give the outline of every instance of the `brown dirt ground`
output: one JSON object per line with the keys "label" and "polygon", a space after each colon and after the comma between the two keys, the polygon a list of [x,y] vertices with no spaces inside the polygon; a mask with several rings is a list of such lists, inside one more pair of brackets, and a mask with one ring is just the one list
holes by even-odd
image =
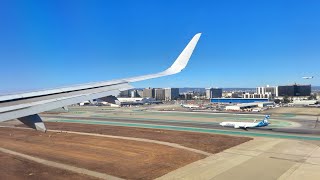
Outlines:
{"label": "brown dirt ground", "polygon": [[[15,180],[32,179],[36,179],[59,180],[64,180],[68,179],[73,180],[89,180],[94,179],[89,176],[84,175],[71,172],[43,165],[18,157],[0,152],[0,171],[1,175],[0,179],[7,180]],[[56,175],[58,174],[59,176]]]}
{"label": "brown dirt ground", "polygon": [[[157,144],[133,141],[109,138],[63,133],[55,133],[51,132],[43,133],[32,130],[5,128],[1,128],[0,133],[0,147],[48,160],[67,164],[127,179],[154,179],[178,168],[205,157],[206,156],[188,151]],[[35,169],[40,165],[33,163],[27,163],[23,165]],[[15,169],[19,169],[21,165],[13,164],[7,168]],[[84,129],[93,128],[85,125]],[[22,172],[20,176],[25,176]],[[1,169],[1,175],[4,170]]]}
{"label": "brown dirt ground", "polygon": [[45,122],[46,126],[48,129],[68,131],[72,131],[92,133],[110,135],[130,137],[143,138],[147,139],[163,141],[168,142],[179,144],[183,146],[192,148],[200,150],[211,153],[217,153],[232,147],[243,143],[253,139],[249,137],[241,137],[224,135],[201,133],[178,131],[155,129],[142,128],[130,127],[112,126],[106,125],[96,125],[73,123],[65,123]]}

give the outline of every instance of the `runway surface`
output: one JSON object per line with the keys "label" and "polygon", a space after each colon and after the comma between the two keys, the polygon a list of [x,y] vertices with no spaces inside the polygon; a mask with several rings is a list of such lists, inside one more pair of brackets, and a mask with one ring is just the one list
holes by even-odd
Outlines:
{"label": "runway surface", "polygon": [[204,132],[226,134],[233,135],[256,136],[268,137],[277,138],[300,139],[311,140],[320,140],[320,130],[316,129],[299,128],[281,127],[275,127],[253,128],[246,131],[242,129],[227,128],[220,126],[218,122],[207,122],[184,120],[174,120],[139,118],[129,117],[125,118],[121,117],[117,118],[113,117],[95,117],[67,116],[44,115],[46,121],[55,122],[63,122],[76,123],[109,125],[122,126],[139,127],[150,128],[165,129],[178,130],[198,132]]}

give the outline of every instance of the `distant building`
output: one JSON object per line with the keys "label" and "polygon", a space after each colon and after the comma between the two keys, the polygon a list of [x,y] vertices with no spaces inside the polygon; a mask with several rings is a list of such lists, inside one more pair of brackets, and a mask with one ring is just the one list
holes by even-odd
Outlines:
{"label": "distant building", "polygon": [[179,97],[179,88],[165,88],[165,99],[166,101],[177,100]]}
{"label": "distant building", "polygon": [[245,92],[240,92],[236,91],[238,92],[224,92],[222,93],[222,97],[229,98],[242,98],[242,94]]}
{"label": "distant building", "polygon": [[266,95],[271,98],[275,97],[276,95],[277,97],[278,91],[278,87],[274,86],[273,87],[268,85],[265,87],[257,87],[256,90],[256,94],[265,95]]}
{"label": "distant building", "polygon": [[118,97],[131,97],[131,95],[130,90],[123,90],[125,91],[121,91]]}
{"label": "distant building", "polygon": [[142,90],[138,90],[132,89],[131,90],[127,90],[121,91],[119,95],[118,96],[118,97],[125,98],[132,98],[143,97],[142,95],[143,91]]}
{"label": "distant building", "polygon": [[133,98],[135,98],[139,97],[137,93],[137,90],[133,90],[130,92],[131,96],[129,97]]}
{"label": "distant building", "polygon": [[232,98],[238,98],[243,96],[241,95],[245,92],[232,92],[231,97]]}
{"label": "distant building", "polygon": [[155,89],[153,88],[148,87],[150,88],[145,88],[143,91],[143,97],[146,98],[155,98]]}
{"label": "distant building", "polygon": [[242,93],[242,98],[268,98],[270,100],[274,99],[274,95],[270,93],[263,94],[251,93],[244,93],[243,95]]}
{"label": "distant building", "polygon": [[137,97],[143,97],[143,90],[136,90],[137,94]]}
{"label": "distant building", "polygon": [[181,96],[180,94],[181,99],[187,100],[191,100],[193,97],[193,92],[187,92],[183,93]]}
{"label": "distant building", "polygon": [[230,98],[231,96],[231,92],[223,92],[222,95],[222,97],[226,98]]}
{"label": "distant building", "polygon": [[207,88],[206,91],[206,97],[207,99],[214,98],[221,98],[222,96],[222,89],[220,88]]}
{"label": "distant building", "polygon": [[278,95],[276,96],[310,96],[311,94],[311,85],[303,85],[293,84],[295,85],[278,86]]}
{"label": "distant building", "polygon": [[155,89],[155,99],[158,100],[165,100],[165,89],[158,88],[160,89]]}

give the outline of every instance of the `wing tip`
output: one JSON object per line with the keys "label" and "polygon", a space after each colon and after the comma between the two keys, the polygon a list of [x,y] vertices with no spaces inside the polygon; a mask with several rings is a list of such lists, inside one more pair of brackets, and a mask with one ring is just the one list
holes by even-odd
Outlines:
{"label": "wing tip", "polygon": [[201,37],[202,33],[200,32],[198,33],[196,33],[192,39],[192,40],[197,38],[198,39]]}
{"label": "wing tip", "polygon": [[199,38],[202,34],[202,32],[197,33],[195,36],[199,36]]}
{"label": "wing tip", "polygon": [[177,59],[175,61],[170,68],[169,68],[164,72],[170,72],[170,74],[175,74],[181,72],[187,65],[195,48],[202,33],[198,33],[193,36],[193,37],[189,42],[185,48],[181,53]]}
{"label": "wing tip", "polygon": [[125,79],[123,79],[127,82],[134,82],[149,79],[165,76],[176,74],[182,71],[187,65],[195,48],[202,33],[198,32],[200,33],[195,34],[193,37],[185,47],[178,57],[177,58],[169,68],[161,72],[156,74],[152,74],[141,76]]}

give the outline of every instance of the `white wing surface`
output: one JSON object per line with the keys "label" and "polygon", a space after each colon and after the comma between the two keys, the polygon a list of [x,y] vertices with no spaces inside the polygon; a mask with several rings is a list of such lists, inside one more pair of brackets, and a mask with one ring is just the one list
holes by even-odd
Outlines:
{"label": "white wing surface", "polygon": [[108,81],[84,84],[61,88],[23,93],[0,96],[0,122],[17,118],[27,125],[38,130],[47,131],[41,119],[37,114],[46,111],[78,103],[111,95],[115,95],[119,93],[119,91],[125,90],[133,88],[129,83],[175,74],[181,72],[186,66],[201,35],[201,33],[197,33],[191,40],[172,65],[171,67],[159,73],[140,76]]}

